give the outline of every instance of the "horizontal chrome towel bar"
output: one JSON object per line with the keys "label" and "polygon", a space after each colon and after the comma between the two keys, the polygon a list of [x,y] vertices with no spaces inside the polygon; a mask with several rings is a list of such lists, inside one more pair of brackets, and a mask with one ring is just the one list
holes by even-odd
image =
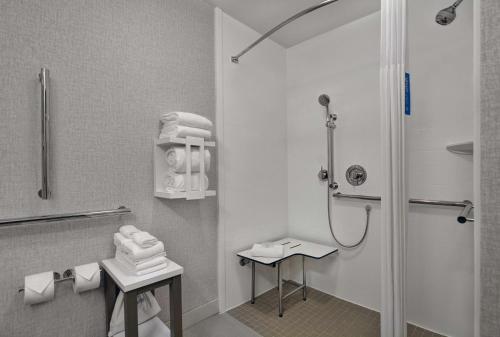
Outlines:
{"label": "horizontal chrome towel bar", "polygon": [[0,219],[0,226],[9,226],[35,222],[47,222],[65,220],[85,218],[90,218],[97,217],[119,215],[133,212],[128,208],[121,206],[116,209],[109,210],[91,211],[82,212],[51,215],[46,215],[26,217],[15,218],[5,219]]}
{"label": "horizontal chrome towel bar", "polygon": [[[475,220],[467,217],[474,207],[473,203],[469,200],[459,201],[432,200],[426,199],[413,199],[409,199],[409,203],[414,204],[426,205],[443,206],[456,207],[460,207],[464,208],[460,215],[456,218],[459,223],[471,222]],[[380,201],[382,197],[378,196],[363,195],[349,194],[338,193],[333,193],[333,197],[341,199],[343,198],[348,199],[354,199],[374,201]]]}

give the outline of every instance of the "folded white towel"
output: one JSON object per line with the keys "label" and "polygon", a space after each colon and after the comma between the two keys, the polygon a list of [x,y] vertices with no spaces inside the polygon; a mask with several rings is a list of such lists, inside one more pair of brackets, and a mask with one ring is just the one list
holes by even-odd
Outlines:
{"label": "folded white towel", "polygon": [[275,244],[271,245],[267,244],[259,244],[257,243],[252,246],[251,252],[250,252],[252,256],[257,257],[259,257],[280,258],[284,256],[284,249],[283,245]]}
{"label": "folded white towel", "polygon": [[126,238],[131,238],[131,235],[134,233],[140,232],[141,231],[134,226],[132,225],[125,225],[120,227],[119,232]]}
{"label": "folded white towel", "polygon": [[[186,173],[186,147],[182,146],[175,146],[170,148],[166,151],[165,156],[166,162],[169,169],[177,173]],[[191,172],[200,172],[200,149],[191,148]],[[205,149],[204,164],[205,162],[205,172],[208,172],[210,169],[210,165],[211,155],[208,149]]]}
{"label": "folded white towel", "polygon": [[123,264],[127,266],[128,270],[136,271],[140,271],[148,269],[159,265],[164,263],[168,263],[167,257],[163,256],[156,256],[155,258],[147,260],[143,262],[137,263],[133,261],[126,255],[120,250],[117,250],[115,256],[116,260]]}
{"label": "folded white towel", "polygon": [[118,248],[119,247],[126,241],[130,241],[132,239],[127,238],[124,236],[119,232],[115,233],[114,232],[113,241],[114,245]]}
{"label": "folded white towel", "polygon": [[164,246],[163,242],[159,241],[154,245],[150,247],[146,248],[142,248],[138,245],[132,240],[126,241],[121,245],[119,249],[127,255],[132,261],[137,262],[151,257],[160,253],[164,252]]}
{"label": "folded white towel", "polygon": [[185,112],[170,112],[161,115],[160,120],[166,125],[179,125],[210,130],[213,126],[212,122],[206,118],[197,114]]}
{"label": "folded white towel", "polygon": [[133,264],[131,265],[137,266],[151,261],[154,260],[159,257],[166,257],[166,252],[164,251],[160,253],[154,255],[150,257],[139,260],[134,260],[130,258],[127,254],[120,249],[117,249],[115,255],[119,253],[122,257],[126,257],[128,263]]}
{"label": "folded white towel", "polygon": [[[164,185],[164,189],[167,191],[186,191],[186,174],[177,174],[174,172],[167,172],[165,176]],[[191,176],[191,190],[200,190],[200,173],[193,173]],[[204,189],[207,191],[209,183],[208,177],[205,174],[204,179]]]}
{"label": "folded white towel", "polygon": [[126,264],[121,261],[117,259],[119,262],[128,273],[138,276],[140,276],[155,272],[163,269],[168,267],[168,263],[165,262],[149,268],[140,270],[134,269],[132,269],[130,265]]}
{"label": "folded white towel", "polygon": [[160,134],[159,138],[173,137],[184,138],[188,136],[197,137],[207,139],[211,139],[211,131],[209,130],[179,125],[168,125],[163,127]]}
{"label": "folded white towel", "polygon": [[131,235],[134,242],[142,248],[146,248],[150,247],[154,245],[158,242],[158,239],[147,232],[143,231],[135,233]]}

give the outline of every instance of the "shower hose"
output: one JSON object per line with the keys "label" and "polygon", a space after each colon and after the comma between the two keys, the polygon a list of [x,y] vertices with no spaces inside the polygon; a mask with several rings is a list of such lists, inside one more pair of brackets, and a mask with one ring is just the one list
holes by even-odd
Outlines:
{"label": "shower hose", "polygon": [[359,241],[358,241],[353,244],[345,244],[343,243],[336,237],[332,223],[331,215],[330,196],[330,189],[327,185],[327,200],[328,218],[329,226],[331,234],[334,239],[341,247],[346,248],[354,248],[360,245],[364,240],[367,234],[368,230],[369,223],[370,217],[371,208],[370,204],[365,206],[366,215],[366,219],[364,231],[362,236]]}

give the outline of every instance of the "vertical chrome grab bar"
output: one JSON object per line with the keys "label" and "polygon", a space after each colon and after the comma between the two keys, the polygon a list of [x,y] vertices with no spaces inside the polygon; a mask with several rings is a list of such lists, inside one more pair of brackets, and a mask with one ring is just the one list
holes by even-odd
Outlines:
{"label": "vertical chrome grab bar", "polygon": [[45,68],[41,68],[39,76],[41,87],[41,188],[38,192],[39,198],[46,200],[50,198],[49,183],[49,86],[49,71]]}

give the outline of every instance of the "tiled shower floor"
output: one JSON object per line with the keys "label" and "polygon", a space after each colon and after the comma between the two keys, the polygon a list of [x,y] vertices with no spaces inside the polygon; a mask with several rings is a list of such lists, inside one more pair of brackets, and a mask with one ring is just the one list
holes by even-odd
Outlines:
{"label": "tiled shower floor", "polygon": [[[301,291],[284,300],[284,315],[281,319],[277,313],[277,287],[258,297],[253,305],[248,302],[231,310],[229,314],[264,337],[380,337],[380,317],[379,313],[310,288],[308,288],[308,296],[306,301],[302,300]],[[443,336],[409,324],[408,329],[408,337],[428,337]],[[284,289],[285,294],[292,286],[285,284]]]}

